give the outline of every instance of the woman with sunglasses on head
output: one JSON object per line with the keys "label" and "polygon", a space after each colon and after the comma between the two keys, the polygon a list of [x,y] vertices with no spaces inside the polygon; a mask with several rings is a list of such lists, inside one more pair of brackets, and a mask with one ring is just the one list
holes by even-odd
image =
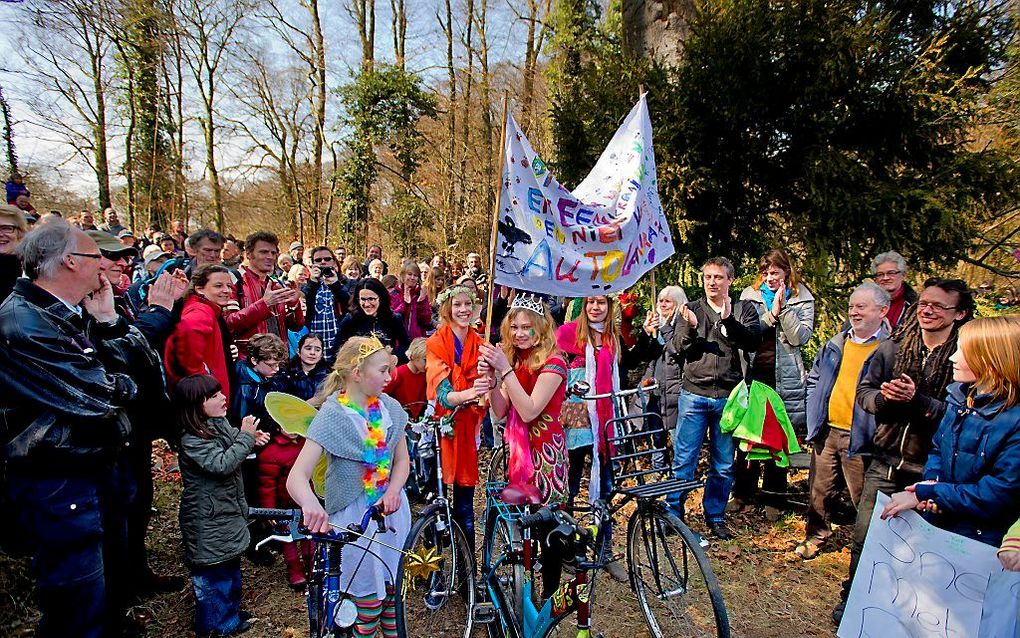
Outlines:
{"label": "woman with sunglasses on head", "polygon": [[352,336],[369,336],[374,335],[385,345],[390,348],[401,364],[406,362],[406,350],[410,342],[405,328],[399,315],[394,314],[390,306],[390,296],[381,282],[373,278],[364,278],[358,282],[352,294],[351,311],[342,319],[337,331],[336,343],[328,359],[335,360],[336,350]]}

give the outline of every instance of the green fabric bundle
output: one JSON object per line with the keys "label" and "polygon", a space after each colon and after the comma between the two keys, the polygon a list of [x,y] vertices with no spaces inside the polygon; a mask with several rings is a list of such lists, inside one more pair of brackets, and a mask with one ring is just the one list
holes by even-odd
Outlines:
{"label": "green fabric bundle", "polygon": [[801,449],[781,398],[775,390],[760,382],[754,380],[749,386],[745,383],[738,384],[731,393],[723,410],[721,421],[721,430],[740,440],[740,449],[746,453],[749,461],[774,460],[779,467],[789,467],[789,455],[799,453]]}

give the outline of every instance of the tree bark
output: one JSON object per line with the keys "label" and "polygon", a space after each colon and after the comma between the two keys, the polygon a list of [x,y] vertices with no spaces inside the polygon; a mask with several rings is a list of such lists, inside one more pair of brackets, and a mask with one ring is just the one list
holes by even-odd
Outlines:
{"label": "tree bark", "polygon": [[313,47],[312,56],[314,60],[313,70],[315,75],[315,116],[312,161],[313,172],[312,199],[310,209],[312,232],[317,241],[320,237],[324,238],[329,231],[324,227],[320,229],[319,225],[322,203],[322,188],[323,176],[322,172],[325,137],[326,98],[327,100],[325,49],[324,38],[319,13],[318,0],[310,0],[308,7],[313,27]]}

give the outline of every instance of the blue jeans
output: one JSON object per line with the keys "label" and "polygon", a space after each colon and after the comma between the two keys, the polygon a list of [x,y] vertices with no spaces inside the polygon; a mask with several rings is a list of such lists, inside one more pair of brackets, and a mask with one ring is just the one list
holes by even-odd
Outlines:
{"label": "blue jeans", "polygon": [[[709,439],[710,465],[704,491],[703,502],[704,515],[707,523],[723,522],[725,508],[733,483],[734,442],[732,436],[721,432],[720,420],[727,398],[713,398],[694,394],[684,390],[679,394],[677,429],[674,436],[673,474],[677,479],[693,480],[702,445],[707,431]],[[674,514],[682,516],[687,493],[674,493],[667,496],[667,505]]]}
{"label": "blue jeans", "polygon": [[195,613],[195,633],[200,636],[215,632],[230,633],[240,625],[241,580],[240,557],[225,562],[206,566],[196,566],[192,568],[192,581],[196,600]]}
{"label": "blue jeans", "polygon": [[126,606],[127,589],[122,572],[127,563],[124,551],[127,546],[126,508],[131,500],[130,486],[124,484],[118,468],[112,467],[98,474],[59,478],[41,478],[34,476],[22,476],[15,472],[8,474],[8,492],[17,522],[18,545],[32,552],[32,570],[36,580],[36,599],[42,615],[35,635],[40,638],[56,637],[95,638],[118,633],[117,625]]}

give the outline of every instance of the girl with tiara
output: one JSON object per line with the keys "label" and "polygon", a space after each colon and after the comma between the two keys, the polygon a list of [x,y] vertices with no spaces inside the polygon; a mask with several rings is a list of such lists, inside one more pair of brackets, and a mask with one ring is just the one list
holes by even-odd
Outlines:
{"label": "girl with tiara", "polygon": [[[490,395],[493,412],[499,417],[507,416],[505,435],[509,451],[508,466],[509,483],[516,488],[528,484],[539,494],[542,504],[563,504],[567,499],[568,456],[564,431],[559,421],[560,409],[565,397],[566,365],[557,349],[554,319],[541,300],[531,295],[517,295],[501,325],[501,348],[485,343],[480,344],[484,371],[491,372],[496,382]],[[544,546],[542,560],[543,598],[548,598],[559,586],[563,547],[557,545],[553,547]]]}
{"label": "girl with tiara", "polygon": [[[333,370],[311,403],[321,408],[308,428],[306,440],[287,481],[288,493],[302,509],[304,524],[311,532],[323,533],[360,522],[369,505],[379,505],[387,518],[387,531],[373,537],[389,546],[402,547],[411,526],[411,513],[403,488],[409,473],[409,459],[405,436],[406,414],[398,402],[382,392],[392,373],[395,358],[377,338],[354,336],[340,347]],[[341,587],[350,592],[358,606],[357,636],[397,636],[393,580],[401,557],[400,553],[381,544],[360,539],[343,548],[342,564]],[[313,470],[324,452],[328,461],[325,482],[325,509],[309,486]],[[378,555],[379,560],[367,552],[366,548]]]}
{"label": "girl with tiara", "polygon": [[472,327],[480,304],[471,290],[463,286],[453,286],[440,293],[436,298],[441,325],[426,343],[426,370],[427,398],[435,403],[435,415],[440,418],[462,405],[455,418],[452,434],[441,437],[442,473],[444,482],[452,487],[453,518],[462,526],[474,555],[474,491],[478,481],[478,466],[477,445],[481,424],[487,410],[476,401],[490,390],[489,379],[479,373],[479,348],[483,340]]}

